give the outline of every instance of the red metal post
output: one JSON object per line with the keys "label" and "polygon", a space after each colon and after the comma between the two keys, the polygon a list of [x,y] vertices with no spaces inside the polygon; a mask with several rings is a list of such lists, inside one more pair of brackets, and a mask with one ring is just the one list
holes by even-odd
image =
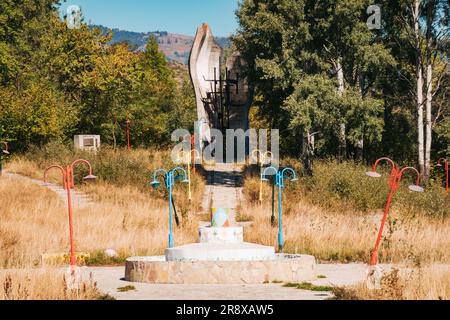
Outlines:
{"label": "red metal post", "polygon": [[56,168],[60,170],[62,174],[63,180],[63,187],[67,192],[67,196],[69,219],[69,225],[70,247],[70,266],[72,275],[75,271],[76,267],[76,260],[74,242],[73,216],[73,214],[71,199],[71,189],[74,185],[74,181],[73,170],[74,166],[80,163],[88,164],[89,170],[89,176],[85,177],[85,179],[95,179],[96,177],[92,175],[92,168],[90,164],[87,160],[80,159],[75,161],[70,165],[68,165],[64,168],[58,165],[54,165],[47,168],[44,172],[44,183],[47,179],[47,172],[51,169]]}
{"label": "red metal post", "polygon": [[70,188],[74,188],[74,179],[73,168],[74,167],[70,166],[68,171],[67,174],[67,180],[69,184],[68,183],[69,187]]}
{"label": "red metal post", "polygon": [[370,262],[370,265],[375,266],[378,262],[378,250],[381,239],[383,232],[384,227],[390,208],[393,196],[395,192],[395,187],[391,185],[391,190],[387,201],[385,211],[382,219],[381,224],[377,238]]}
{"label": "red metal post", "polygon": [[[410,167],[406,167],[400,170],[394,163],[394,168],[395,168],[394,172],[393,179],[390,178],[390,184],[391,188],[386,205],[385,211],[382,219],[381,224],[375,245],[371,258],[370,263],[371,266],[375,266],[378,262],[378,251],[385,224],[390,208],[393,197],[395,193],[398,189],[400,185],[401,181],[403,175],[405,171],[411,170],[415,172],[417,176],[416,185],[420,185],[420,173],[414,168]],[[391,175],[393,174],[391,171]]]}
{"label": "red metal post", "polygon": [[391,186],[393,184],[394,180],[399,169],[395,162],[391,159],[387,157],[385,157],[378,159],[375,163],[373,168],[373,172],[376,172],[378,166],[381,161],[388,161],[391,165],[391,171],[388,183]]}
{"label": "red metal post", "polygon": [[[76,264],[76,258],[74,248],[73,227],[73,216],[71,200],[71,189],[70,187],[66,189],[67,191],[68,207],[69,217],[69,221],[70,243],[70,264],[71,272],[73,273],[75,272]],[[68,166],[66,168],[66,172],[65,177],[68,185],[69,183],[70,185],[70,176],[71,168],[72,167]]]}
{"label": "red metal post", "polygon": [[56,165],[55,165],[48,167],[44,172],[44,183],[48,182],[47,181],[47,174],[50,169],[52,169],[56,168],[60,170],[62,174],[62,176],[63,188],[66,189],[69,185],[66,180],[65,174],[66,174],[65,170],[62,166]]}
{"label": "red metal post", "polygon": [[44,172],[44,182],[48,181],[47,180],[47,172],[51,169],[56,168],[60,170],[63,178],[63,186],[67,193],[68,206],[69,220],[70,242],[70,266],[72,274],[75,272],[76,264],[76,259],[74,250],[73,229],[73,219],[71,199],[71,166],[68,165],[64,168],[58,165],[54,165],[47,168]]}
{"label": "red metal post", "polygon": [[93,172],[92,167],[89,161],[82,159],[77,159],[79,160],[75,160],[70,166],[69,176],[70,186],[72,188],[74,188],[74,169],[75,165],[82,163],[86,164],[88,166],[89,170],[89,175],[92,175]]}

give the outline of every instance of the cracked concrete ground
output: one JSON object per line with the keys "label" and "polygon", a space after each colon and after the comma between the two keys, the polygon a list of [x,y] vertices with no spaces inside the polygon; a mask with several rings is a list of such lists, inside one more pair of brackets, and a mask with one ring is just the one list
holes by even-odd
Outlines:
{"label": "cracked concrete ground", "polygon": [[[329,299],[333,295],[329,292],[317,292],[285,287],[281,284],[273,284],[225,285],[173,285],[133,283],[122,280],[124,276],[124,267],[109,267],[107,268],[86,268],[83,273],[87,274],[92,273],[94,280],[101,291],[110,295],[119,300],[235,300],[322,300]],[[365,281],[366,276],[367,264],[317,264],[317,274],[327,277],[311,282],[315,285],[338,286],[350,286]],[[123,292],[119,292],[117,288],[122,288],[128,286],[132,286],[136,289]]]}

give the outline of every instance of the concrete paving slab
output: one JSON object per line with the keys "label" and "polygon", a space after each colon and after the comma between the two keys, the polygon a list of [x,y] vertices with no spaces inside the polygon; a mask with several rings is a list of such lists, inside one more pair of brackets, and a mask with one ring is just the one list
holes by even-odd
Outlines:
{"label": "concrete paving slab", "polygon": [[[88,271],[92,272],[93,278],[97,283],[98,288],[104,293],[108,294],[119,300],[215,300],[222,301],[245,300],[324,300],[331,296],[329,292],[314,292],[292,288],[283,287],[282,284],[264,284],[256,285],[252,284],[238,285],[199,285],[157,284],[134,283],[123,280],[123,267],[113,267],[111,268],[89,268]],[[136,289],[123,292],[119,292],[117,288],[123,288],[127,286],[132,286]]]}

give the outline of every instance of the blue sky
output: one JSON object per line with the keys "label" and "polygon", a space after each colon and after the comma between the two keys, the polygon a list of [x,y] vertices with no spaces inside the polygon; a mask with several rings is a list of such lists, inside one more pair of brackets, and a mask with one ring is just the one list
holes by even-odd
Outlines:
{"label": "blue sky", "polygon": [[65,12],[66,8],[70,5],[75,4],[81,7],[86,22],[90,22],[93,24],[100,24],[108,27],[131,31],[141,32],[145,32],[158,30],[190,35],[194,35],[197,28],[201,23],[206,22],[211,26],[214,35],[221,36],[228,36],[236,30],[237,24],[235,14],[238,4],[238,0],[67,0],[66,3],[62,2],[61,11]]}

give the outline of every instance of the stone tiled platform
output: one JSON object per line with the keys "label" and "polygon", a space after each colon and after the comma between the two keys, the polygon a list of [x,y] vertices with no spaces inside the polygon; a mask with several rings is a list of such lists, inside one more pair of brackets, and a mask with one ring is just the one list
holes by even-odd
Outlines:
{"label": "stone tiled platform", "polygon": [[126,264],[125,277],[126,281],[160,284],[260,284],[274,281],[293,282],[298,282],[311,281],[316,279],[315,267],[316,266],[315,257],[307,255],[293,255],[275,254],[272,259],[268,260],[254,261],[166,261],[166,256],[150,257],[132,257],[126,260]]}

